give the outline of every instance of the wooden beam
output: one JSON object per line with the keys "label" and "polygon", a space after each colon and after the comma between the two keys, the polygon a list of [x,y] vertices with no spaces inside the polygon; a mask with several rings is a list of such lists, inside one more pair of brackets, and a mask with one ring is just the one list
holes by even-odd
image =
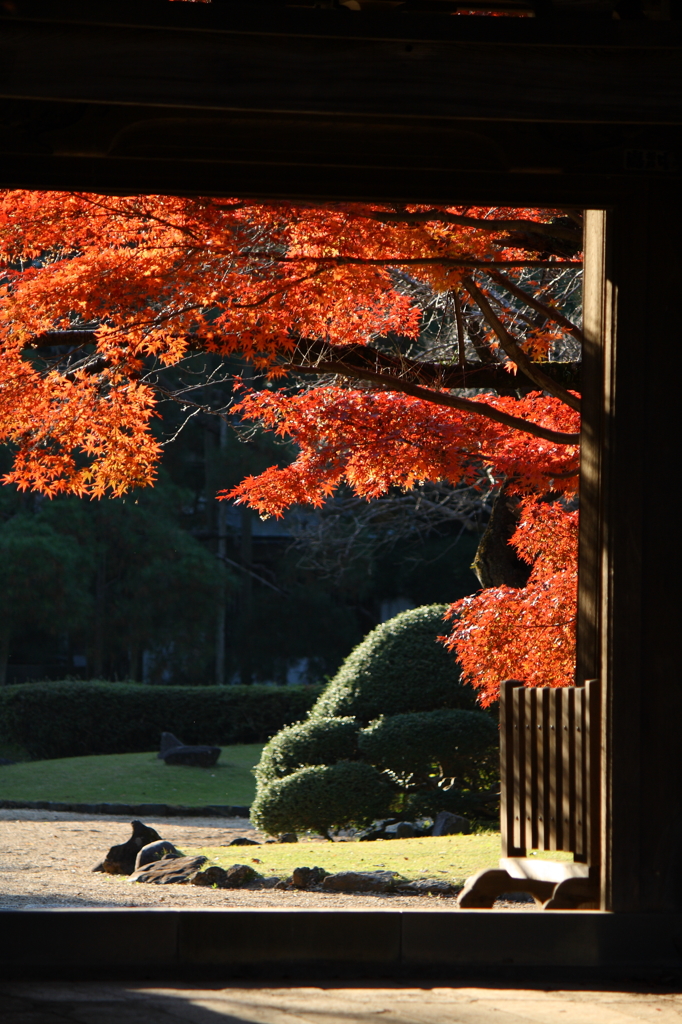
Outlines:
{"label": "wooden beam", "polygon": [[[535,24],[535,19],[477,19],[407,15],[393,18],[326,10],[298,11],[252,4],[194,5],[155,0],[91,5],[78,0],[16,0],[0,7],[0,95],[4,98],[139,105],[210,111],[244,110],[396,117],[437,117],[476,122],[491,120],[640,124],[682,124],[682,27],[675,23],[629,23]],[[472,27],[473,19],[488,23]]]}

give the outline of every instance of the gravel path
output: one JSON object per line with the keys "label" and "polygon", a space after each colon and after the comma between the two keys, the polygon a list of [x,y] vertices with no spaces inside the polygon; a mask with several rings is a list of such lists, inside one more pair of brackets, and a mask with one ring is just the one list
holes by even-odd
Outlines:
{"label": "gravel path", "polygon": [[[396,909],[408,907],[451,911],[457,907],[453,898],[401,896],[385,894],[349,894],[272,890],[222,890],[181,885],[167,886],[133,884],[126,877],[92,873],[92,868],[113,844],[125,842],[130,836],[130,818],[125,817],[28,810],[0,810],[0,909],[40,909],[52,907],[259,907],[341,909],[377,908]],[[180,848],[227,845],[236,836],[260,838],[245,819],[187,818],[159,818],[144,821]],[[243,851],[236,847],[235,862],[244,861]],[[532,908],[532,904],[513,903],[514,909]]]}

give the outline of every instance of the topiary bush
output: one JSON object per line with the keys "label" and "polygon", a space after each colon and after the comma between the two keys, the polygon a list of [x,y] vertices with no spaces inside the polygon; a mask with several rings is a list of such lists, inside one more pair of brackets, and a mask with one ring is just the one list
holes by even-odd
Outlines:
{"label": "topiary bush", "polygon": [[443,779],[457,778],[460,783],[476,784],[479,780],[480,772],[495,754],[498,740],[498,729],[491,717],[483,712],[458,709],[438,709],[433,711],[382,716],[359,733],[358,746],[363,759],[379,769],[389,770],[405,786],[430,786]]}
{"label": "topiary bush", "polygon": [[365,726],[380,716],[445,708],[475,709],[476,701],[473,689],[462,684],[455,658],[436,639],[445,629],[443,619],[447,605],[430,605],[406,611],[379,625],[352,651],[314,705],[311,713],[313,717],[352,716]]}
{"label": "topiary bush", "polygon": [[364,762],[341,762],[332,765],[305,767],[259,788],[251,810],[251,821],[264,832],[274,835],[290,830],[299,831],[312,830],[329,837],[330,830],[348,825],[363,826],[376,818],[387,816],[397,792],[379,771]]}
{"label": "topiary bush", "polygon": [[265,747],[255,772],[258,783],[264,785],[290,774],[305,766],[330,765],[343,760],[351,761],[358,758],[358,724],[353,718],[315,718],[289,726],[280,731]]}
{"label": "topiary bush", "polygon": [[320,687],[238,686],[221,687],[171,686],[97,682],[45,682],[8,686],[0,689],[0,742],[25,749],[32,759],[43,759],[98,754],[143,752],[158,748],[161,731],[171,731],[187,743],[223,744],[264,742],[284,727],[305,717],[320,692]]}
{"label": "topiary bush", "polygon": [[[476,709],[475,691],[462,685],[455,660],[437,640],[442,631],[445,605],[432,605],[404,612],[373,630],[349,656],[313,706],[306,721],[284,729],[268,743],[256,771],[258,786],[254,811],[263,830],[277,832],[300,829],[329,830],[388,813],[389,807],[406,817],[430,815],[446,809],[480,816],[486,805],[474,793],[496,785],[498,729],[490,714]],[[334,790],[333,807],[322,828],[318,802],[323,808],[326,798],[322,782],[333,768],[329,781],[346,777],[354,783]],[[364,778],[367,782],[370,802],[377,796],[375,812],[370,815],[361,793]],[[378,776],[393,796],[382,805],[375,787]]]}

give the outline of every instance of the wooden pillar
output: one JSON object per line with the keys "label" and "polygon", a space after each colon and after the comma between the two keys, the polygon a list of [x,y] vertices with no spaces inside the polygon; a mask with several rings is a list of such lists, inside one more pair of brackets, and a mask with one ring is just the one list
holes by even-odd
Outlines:
{"label": "wooden pillar", "polygon": [[610,211],[590,211],[586,219],[585,327],[587,332],[583,471],[581,489],[581,601],[578,681],[597,676],[602,679],[605,707],[603,745],[603,908],[621,912],[682,910],[682,693],[679,571],[682,534],[678,500],[680,400],[675,389],[682,281],[682,206],[666,185],[649,181]]}

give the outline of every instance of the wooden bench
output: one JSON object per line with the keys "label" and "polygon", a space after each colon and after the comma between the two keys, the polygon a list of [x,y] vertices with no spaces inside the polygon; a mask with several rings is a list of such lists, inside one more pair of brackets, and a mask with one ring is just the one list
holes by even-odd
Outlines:
{"label": "wooden bench", "polygon": [[[485,869],[468,879],[458,901],[463,908],[490,907],[503,893],[526,892],[546,909],[599,908],[600,842],[600,698],[598,681],[589,681],[585,686],[528,688],[516,680],[503,682],[500,694],[501,827],[502,851],[499,869]],[[528,855],[529,851],[566,851],[574,854],[573,861],[551,861]]]}

